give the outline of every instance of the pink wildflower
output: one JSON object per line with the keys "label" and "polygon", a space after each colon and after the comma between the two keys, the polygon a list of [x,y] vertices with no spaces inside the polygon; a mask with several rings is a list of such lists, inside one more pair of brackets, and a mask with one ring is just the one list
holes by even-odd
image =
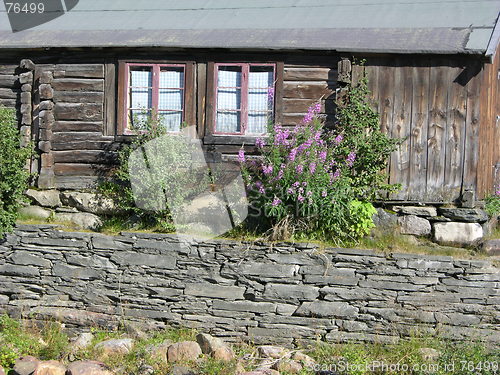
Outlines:
{"label": "pink wildflower", "polygon": [[279,198],[275,197],[272,203],[272,206],[275,207],[279,205],[282,201]]}
{"label": "pink wildflower", "polygon": [[255,144],[258,148],[262,148],[264,147],[266,143],[265,142],[262,138],[257,138],[255,142]]}
{"label": "pink wildflower", "polygon": [[352,167],[356,158],[356,153],[354,152],[350,152],[346,160],[346,164],[348,167]]}
{"label": "pink wildflower", "polygon": [[271,165],[267,165],[269,166],[264,166],[263,165],[262,170],[265,175],[268,175],[272,173],[273,171],[273,166]]}
{"label": "pink wildflower", "polygon": [[245,151],[242,149],[240,149],[238,153],[238,157],[237,158],[240,163],[244,163],[245,161]]}

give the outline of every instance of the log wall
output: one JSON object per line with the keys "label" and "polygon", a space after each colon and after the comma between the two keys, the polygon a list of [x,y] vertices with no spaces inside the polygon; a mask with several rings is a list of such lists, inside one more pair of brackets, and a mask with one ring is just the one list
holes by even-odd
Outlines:
{"label": "log wall", "polygon": [[[495,183],[500,183],[500,135],[497,117],[499,113],[498,86],[499,55],[493,64],[484,64],[477,59],[461,57],[419,56],[414,57],[374,56],[368,58],[364,68],[355,68],[351,76],[355,83],[364,73],[369,78],[372,105],[380,112],[382,130],[394,137],[405,139],[391,157],[388,167],[390,183],[402,183],[402,190],[389,198],[396,200],[432,202],[451,202],[458,199],[465,190],[474,190],[479,198],[492,190]],[[33,136],[41,155],[34,169],[40,172],[39,188],[79,189],[91,187],[102,177],[107,176],[116,159],[116,152],[125,137],[116,135],[117,61],[132,56],[153,59],[161,57],[150,56],[146,52],[108,51],[101,55],[66,52],[53,57],[31,56],[35,63],[33,89]],[[326,55],[273,54],[261,57],[267,61],[284,61],[278,106],[279,120],[283,125],[294,125],[302,119],[310,105],[321,101],[323,114],[330,125],[334,119],[334,104],[339,86],[337,69],[340,56]],[[207,93],[210,86],[207,63],[218,59],[212,54],[200,52],[194,60],[192,53],[175,57],[180,61],[196,60],[195,78],[196,118],[200,136],[206,134]],[[17,56],[17,62],[0,63],[0,104],[19,107],[22,102],[19,63],[21,57]],[[207,149],[227,156],[236,154],[243,142],[249,153],[257,151],[247,139],[234,137],[219,138],[215,143],[209,136],[204,136]],[[220,57],[221,61],[245,58],[259,61],[260,55],[242,56],[229,53]]]}

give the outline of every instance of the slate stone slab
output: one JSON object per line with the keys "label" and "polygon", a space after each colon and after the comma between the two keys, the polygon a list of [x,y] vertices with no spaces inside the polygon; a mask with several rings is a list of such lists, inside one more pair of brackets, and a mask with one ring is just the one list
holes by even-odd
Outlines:
{"label": "slate stone slab", "polygon": [[474,223],[482,223],[487,221],[488,217],[487,213],[483,210],[479,209],[463,208],[440,208],[439,213],[443,216],[451,219],[455,221],[458,221]]}

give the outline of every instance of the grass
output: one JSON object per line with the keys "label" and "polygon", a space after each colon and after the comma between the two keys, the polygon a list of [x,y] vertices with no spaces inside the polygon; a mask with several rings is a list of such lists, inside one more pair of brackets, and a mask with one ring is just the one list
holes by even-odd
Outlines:
{"label": "grass", "polygon": [[[304,368],[298,375],[314,375],[316,370],[336,370],[339,374],[352,375],[362,375],[375,373],[371,370],[377,366],[386,366],[387,371],[382,373],[400,375],[459,375],[478,374],[491,375],[498,374],[500,370],[493,370],[500,365],[500,351],[475,341],[456,343],[432,337],[420,337],[416,335],[392,345],[377,343],[332,344],[321,342],[300,349],[317,361],[316,368]],[[89,348],[72,353],[69,340],[60,324],[53,322],[48,322],[38,325],[29,321],[18,321],[1,315],[0,320],[0,365],[9,370],[17,357],[24,355],[32,355],[43,360],[59,360],[66,364],[69,360],[99,360],[108,365],[117,375],[138,374],[147,366],[153,369],[153,374],[163,375],[171,372],[172,365],[150,355],[149,348],[165,341],[174,342],[195,340],[196,331],[189,329],[179,329],[169,328],[152,334],[136,341],[133,351],[127,354],[107,356],[95,348],[96,343],[113,338],[128,337],[123,331],[107,331],[96,329],[92,330],[94,338]],[[258,362],[255,345],[244,343],[232,346],[238,358],[247,357],[254,360],[222,362],[206,356],[194,362],[180,363],[193,369],[200,375],[233,375],[243,364],[246,371],[254,369]],[[438,350],[441,354],[438,360],[430,362],[422,357],[421,348],[430,348]],[[291,375],[282,370],[281,375]]]}

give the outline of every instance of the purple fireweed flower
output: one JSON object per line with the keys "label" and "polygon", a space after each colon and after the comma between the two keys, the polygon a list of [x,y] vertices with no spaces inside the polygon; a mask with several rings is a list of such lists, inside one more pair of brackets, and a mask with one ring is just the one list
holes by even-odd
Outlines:
{"label": "purple fireweed flower", "polygon": [[305,180],[303,183],[302,181],[302,186],[305,186],[303,187],[307,186],[307,182]]}
{"label": "purple fireweed flower", "polygon": [[300,182],[296,181],[292,186],[295,188],[296,188],[300,186]]}
{"label": "purple fireweed flower", "polygon": [[258,148],[263,148],[265,145],[265,141],[261,138],[257,138],[255,144]]}
{"label": "purple fireweed flower", "polygon": [[263,186],[262,185],[259,189],[259,193],[261,194],[265,194],[265,190]]}
{"label": "purple fireweed flower", "polygon": [[306,195],[309,197],[312,196],[313,192],[312,194],[312,191],[307,191]]}
{"label": "purple fireweed flower", "polygon": [[321,195],[322,197],[326,197],[327,196],[327,192],[324,190],[323,190]]}
{"label": "purple fireweed flower", "polygon": [[289,194],[290,195],[294,193],[294,192],[292,188],[288,188],[287,190],[287,194]]}
{"label": "purple fireweed flower", "polygon": [[275,125],[274,130],[275,135],[274,138],[274,145],[279,146],[283,145],[284,146],[289,146],[290,142],[291,141],[287,138],[290,136],[290,131],[289,129],[285,129],[280,125]]}
{"label": "purple fireweed flower", "polygon": [[299,193],[303,193],[304,191],[304,190],[301,186],[298,190]]}
{"label": "purple fireweed flower", "polygon": [[245,151],[242,149],[240,149],[238,153],[238,157],[237,158],[240,163],[244,163],[245,161]]}
{"label": "purple fireweed flower", "polygon": [[314,174],[316,170],[316,163],[312,162],[314,163],[310,163],[309,168],[310,174]]}
{"label": "purple fireweed flower", "polygon": [[356,158],[356,153],[354,152],[350,152],[346,160],[346,164],[348,167],[352,167]]}
{"label": "purple fireweed flower", "polygon": [[321,110],[321,104],[319,103],[315,103],[317,104],[312,105],[308,108],[308,112],[304,117],[302,121],[302,124],[309,124],[317,114],[319,114]]}
{"label": "purple fireweed flower", "polygon": [[343,140],[343,135],[341,134],[340,134],[335,138],[334,142],[337,144],[335,145],[339,145]]}
{"label": "purple fireweed flower", "polygon": [[298,201],[302,202],[306,199],[301,195],[299,194],[298,198],[297,196]]}
{"label": "purple fireweed flower", "polygon": [[271,102],[275,101],[274,100],[274,96],[275,92],[274,91],[274,87],[270,87],[269,89],[268,87],[268,91],[267,93],[268,97],[268,101]]}
{"label": "purple fireweed flower", "polygon": [[299,175],[300,174],[303,172],[303,166],[299,164],[299,165],[296,166],[296,171]]}
{"label": "purple fireweed flower", "polygon": [[297,155],[298,150],[295,148],[291,150],[288,156],[288,158],[290,161],[294,161]]}
{"label": "purple fireweed flower", "polygon": [[284,166],[282,165],[280,170],[279,171],[277,177],[276,175],[276,180],[281,180],[283,178],[284,174],[284,169],[283,171]]}
{"label": "purple fireweed flower", "polygon": [[327,156],[327,152],[326,151],[322,151],[320,152],[318,157],[321,162],[324,162],[325,161]]}
{"label": "purple fireweed flower", "polygon": [[263,165],[262,170],[265,175],[268,175],[272,173],[273,171],[273,166],[271,165],[267,165],[269,166],[264,166]]}
{"label": "purple fireweed flower", "polygon": [[272,206],[275,207],[279,205],[282,201],[279,198],[275,197],[272,203]]}

